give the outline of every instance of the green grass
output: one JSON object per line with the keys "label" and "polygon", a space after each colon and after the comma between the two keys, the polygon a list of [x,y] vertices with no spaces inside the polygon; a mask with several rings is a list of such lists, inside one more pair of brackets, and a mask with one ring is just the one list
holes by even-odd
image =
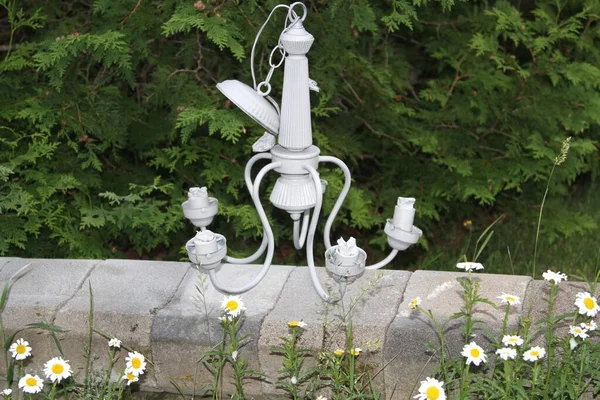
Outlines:
{"label": "green grass", "polygon": [[[556,233],[556,228],[552,223],[552,215],[544,212],[541,224],[538,246],[538,254],[535,278],[541,278],[541,273],[548,269],[559,270],[570,275],[580,275],[592,280],[600,267],[600,228],[591,229],[586,233],[582,234],[575,231],[567,237]],[[505,218],[494,226],[494,235],[477,261],[484,264],[487,273],[531,275],[537,226],[537,210],[528,210],[528,216],[523,212],[517,213],[505,212]],[[412,262],[408,269],[443,270],[454,271],[456,263],[465,253],[468,258],[472,258],[476,240],[489,224],[504,212],[492,210],[482,212],[478,215],[463,218],[472,221],[471,227],[466,227],[460,222],[441,221],[448,228],[436,230],[437,235],[429,240],[429,251],[421,253],[419,257]],[[570,213],[575,217],[586,213],[595,216],[590,220],[585,221],[586,224],[600,226],[600,192],[591,184],[586,187],[575,191],[564,200],[564,212]],[[549,197],[548,201],[560,201]]]}

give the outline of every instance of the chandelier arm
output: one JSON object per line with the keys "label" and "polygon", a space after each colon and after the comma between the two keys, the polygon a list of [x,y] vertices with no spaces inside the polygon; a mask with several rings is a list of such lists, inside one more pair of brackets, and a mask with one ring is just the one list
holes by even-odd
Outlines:
{"label": "chandelier arm", "polygon": [[346,164],[341,160],[332,156],[319,156],[319,162],[327,162],[335,164],[343,171],[345,179],[344,185],[332,210],[326,222],[324,230],[324,240],[325,248],[328,249],[331,247],[330,234],[331,227],[350,189],[351,183],[351,176],[350,171]]}
{"label": "chandelier arm", "polygon": [[268,240],[268,248],[266,257],[261,270],[254,280],[243,286],[238,288],[226,288],[221,285],[214,269],[208,271],[212,284],[218,291],[229,294],[240,294],[252,289],[262,280],[270,268],[274,253],[274,238],[273,233],[263,207],[260,201],[259,194],[260,183],[267,172],[281,166],[281,162],[275,162],[267,165],[260,170],[254,182],[252,197],[253,201],[260,218],[263,225],[264,234]]}
{"label": "chandelier arm", "polygon": [[383,260],[378,263],[368,266],[365,267],[365,269],[370,270],[376,270],[381,268],[388,264],[395,258],[399,251],[395,249],[393,249],[387,257]]}
{"label": "chandelier arm", "polygon": [[295,220],[293,227],[293,234],[294,246],[296,250],[300,250],[304,245],[306,239],[309,223],[310,215],[310,211],[305,211],[303,216],[302,225],[302,229],[300,233],[300,220]]}
{"label": "chandelier arm", "polygon": [[323,300],[330,303],[336,303],[342,299],[343,295],[342,290],[345,290],[345,286],[340,285],[340,298],[334,298],[327,294],[321,285],[317,275],[314,260],[313,248],[314,244],[314,238],[317,227],[319,214],[322,206],[323,193],[319,175],[313,167],[309,165],[304,165],[303,168],[309,172],[315,185],[316,191],[316,203],[311,220],[311,224],[307,236],[306,250],[307,254],[307,262],[310,274],[315,290],[321,298]]}
{"label": "chandelier arm", "polygon": [[250,195],[253,196],[253,185],[251,176],[252,168],[256,162],[262,159],[272,159],[271,153],[258,153],[251,158],[247,163],[245,167],[244,176],[246,185],[248,189]]}
{"label": "chandelier arm", "polygon": [[[255,261],[263,255],[267,247],[268,242],[267,238],[264,234],[262,240],[260,247],[254,254],[244,258],[237,258],[229,256],[226,256],[224,260],[225,262],[233,264],[246,264],[251,263]],[[272,159],[272,155],[269,153],[260,153],[255,155],[250,159],[246,165],[245,170],[244,176],[246,185],[252,198],[253,195],[253,185],[251,177],[251,171],[254,164],[258,161],[262,159]]]}

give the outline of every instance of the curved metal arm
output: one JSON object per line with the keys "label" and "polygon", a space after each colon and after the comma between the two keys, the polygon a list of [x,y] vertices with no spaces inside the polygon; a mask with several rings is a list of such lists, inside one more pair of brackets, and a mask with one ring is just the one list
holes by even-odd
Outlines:
{"label": "curved metal arm", "polygon": [[319,156],[319,162],[329,162],[335,164],[341,168],[344,174],[345,178],[344,186],[342,190],[326,222],[324,230],[324,240],[325,248],[327,249],[331,247],[330,234],[330,230],[335,218],[341,207],[350,189],[351,183],[351,176],[350,171],[344,162],[339,159],[335,157],[329,156]]}
{"label": "curved metal arm", "polygon": [[[254,164],[258,161],[262,159],[272,159],[272,155],[269,153],[260,153],[255,155],[250,159],[246,165],[245,170],[244,176],[246,185],[252,198],[253,196],[253,184],[251,178],[251,170]],[[255,253],[250,256],[243,258],[238,258],[227,256],[224,260],[225,262],[235,264],[246,264],[251,263],[255,261],[262,256],[264,252],[267,247],[267,238],[263,235],[262,241],[260,247]]]}
{"label": "curved metal arm", "polygon": [[310,211],[305,211],[303,217],[302,226],[302,230],[300,233],[300,220],[295,220],[293,226],[293,234],[294,246],[296,250],[300,250],[304,245],[306,239],[308,228],[310,216]]}
{"label": "curved metal arm", "polygon": [[378,263],[368,266],[365,267],[365,269],[370,270],[376,270],[381,268],[388,264],[395,258],[399,251],[395,249],[393,249],[387,257],[383,260]]}
{"label": "curved metal arm", "polygon": [[322,205],[323,194],[319,175],[313,167],[308,165],[302,167],[310,173],[316,188],[316,203],[307,236],[307,262],[311,278],[315,289],[320,297],[326,302],[335,303],[341,300],[343,296],[343,291],[345,291],[345,286],[340,285],[340,298],[333,298],[327,294],[320,284],[316,271],[313,252],[314,238],[318,222],[319,215]]}
{"label": "curved metal arm", "polygon": [[209,270],[209,276],[212,283],[218,291],[230,294],[241,294],[255,287],[264,277],[270,268],[274,253],[274,238],[272,230],[259,198],[259,190],[261,181],[268,171],[282,166],[280,162],[275,162],[267,165],[260,170],[253,185],[253,189],[252,198],[262,223],[264,232],[263,233],[267,239],[267,253],[265,261],[260,272],[253,281],[239,288],[232,289],[228,288],[224,288],[218,280],[215,270]]}

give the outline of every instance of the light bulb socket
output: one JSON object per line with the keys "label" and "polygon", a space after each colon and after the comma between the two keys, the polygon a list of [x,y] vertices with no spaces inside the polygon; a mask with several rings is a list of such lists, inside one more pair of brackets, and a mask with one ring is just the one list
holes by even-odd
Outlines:
{"label": "light bulb socket", "polygon": [[365,269],[367,255],[365,251],[358,247],[357,255],[345,256],[338,252],[338,245],[329,248],[325,253],[325,262],[326,270],[333,280],[337,282],[352,283],[364,273]]}
{"label": "light bulb socket", "polygon": [[220,267],[222,260],[227,256],[227,251],[226,238],[222,235],[214,233],[214,238],[212,241],[206,242],[200,240],[196,237],[189,240],[186,244],[186,250],[191,263],[199,269],[206,271]]}
{"label": "light bulb socket", "polygon": [[207,227],[212,221],[214,217],[218,212],[218,200],[212,197],[208,197],[208,206],[204,207],[196,204],[190,199],[182,203],[183,213],[186,218],[190,220],[194,226],[201,228]]}
{"label": "light bulb socket", "polygon": [[385,227],[384,231],[388,238],[388,243],[393,249],[401,251],[406,249],[417,242],[422,235],[422,230],[412,225],[410,230],[405,230],[400,228],[395,225],[393,219],[388,219]]}

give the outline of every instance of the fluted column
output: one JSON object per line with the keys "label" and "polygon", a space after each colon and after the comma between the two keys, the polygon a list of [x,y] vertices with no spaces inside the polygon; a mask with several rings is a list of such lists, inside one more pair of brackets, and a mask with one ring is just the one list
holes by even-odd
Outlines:
{"label": "fluted column", "polygon": [[281,42],[287,54],[285,62],[281,115],[278,141],[280,146],[293,151],[300,151],[312,145],[312,133],[310,111],[309,78],[308,71],[308,61],[306,54],[314,41],[314,37],[304,29],[301,21],[297,21],[292,28],[281,36]]}

